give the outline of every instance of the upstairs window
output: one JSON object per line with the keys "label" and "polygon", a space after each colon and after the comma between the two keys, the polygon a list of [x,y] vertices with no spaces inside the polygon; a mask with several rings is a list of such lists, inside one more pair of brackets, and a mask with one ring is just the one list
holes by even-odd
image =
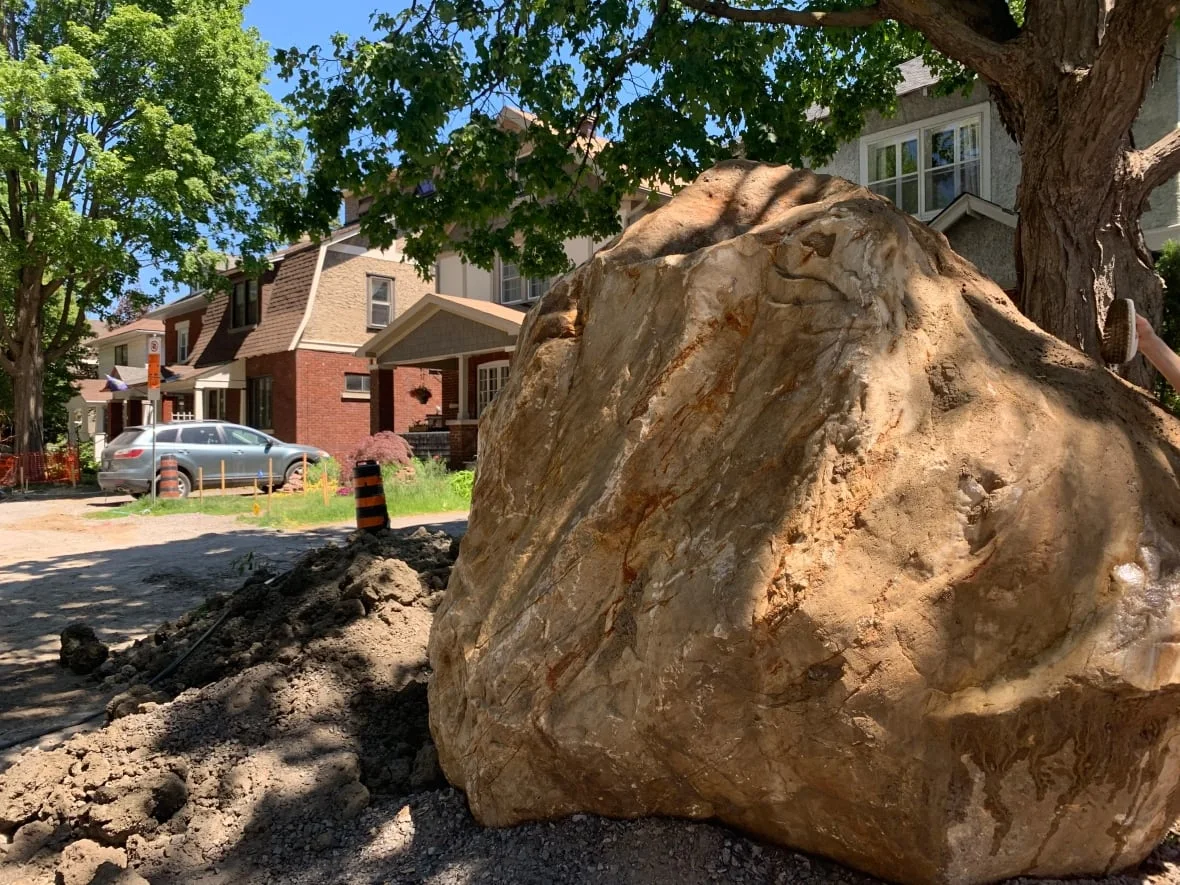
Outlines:
{"label": "upstairs window", "polygon": [[525,303],[535,301],[544,295],[550,287],[550,281],[546,279],[529,278],[521,276],[517,265],[504,262],[501,266],[500,281],[500,303],[505,304]]}
{"label": "upstairs window", "polygon": [[257,325],[260,319],[259,285],[257,280],[235,282],[231,296],[231,328],[240,328]]}
{"label": "upstairs window", "polygon": [[114,364],[118,366],[125,366],[129,365],[128,360],[128,345],[124,344],[115,346],[114,351]]}
{"label": "upstairs window", "polygon": [[905,212],[928,219],[942,211],[964,192],[990,198],[990,188],[987,179],[987,151],[988,109],[983,107],[925,121],[916,127],[897,129],[864,137],[861,142],[862,181],[874,192],[890,199]]}
{"label": "upstairs window", "polygon": [[383,328],[388,325],[393,315],[394,280],[390,278],[370,275],[367,279],[368,292],[367,297],[367,320],[369,328]]}
{"label": "upstairs window", "polygon": [[176,351],[176,361],[182,363],[186,361],[189,355],[189,321],[185,321],[177,324],[176,329],[176,336],[177,340]]}

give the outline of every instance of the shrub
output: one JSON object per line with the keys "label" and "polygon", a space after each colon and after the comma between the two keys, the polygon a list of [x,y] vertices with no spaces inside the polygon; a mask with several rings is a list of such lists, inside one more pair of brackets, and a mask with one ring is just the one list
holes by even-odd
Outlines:
{"label": "shrub", "polygon": [[[1164,281],[1164,293],[1162,319],[1156,331],[1164,342],[1174,350],[1180,350],[1180,243],[1169,241],[1164,244],[1159,258],[1156,263],[1156,270]],[[1180,393],[1173,390],[1161,376],[1156,376],[1156,393],[1163,405],[1175,414],[1180,414]]]}
{"label": "shrub", "polygon": [[459,470],[450,475],[450,483],[452,488],[456,493],[464,496],[470,499],[475,477],[474,471],[468,470]]}
{"label": "shrub", "polygon": [[341,482],[351,484],[354,466],[360,461],[374,460],[384,468],[391,466],[398,468],[409,468],[413,460],[412,450],[407,442],[395,433],[383,431],[365,439],[341,461]]}

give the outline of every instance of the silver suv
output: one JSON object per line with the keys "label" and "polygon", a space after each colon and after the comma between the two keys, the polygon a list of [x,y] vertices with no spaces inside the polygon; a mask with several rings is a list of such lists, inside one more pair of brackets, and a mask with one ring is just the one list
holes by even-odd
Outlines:
{"label": "silver suv", "polygon": [[[219,488],[223,469],[226,486],[249,486],[256,480],[265,489],[271,475],[277,488],[302,469],[304,454],[310,464],[330,455],[317,447],[285,443],[252,428],[222,421],[198,421],[147,426],[128,427],[104,447],[98,478],[100,489],[143,494],[150,492],[153,479],[158,478],[160,457],[171,454],[177,461],[181,496],[186,497],[195,486],[201,467],[206,488]],[[153,429],[155,436],[155,465],[152,461]]]}

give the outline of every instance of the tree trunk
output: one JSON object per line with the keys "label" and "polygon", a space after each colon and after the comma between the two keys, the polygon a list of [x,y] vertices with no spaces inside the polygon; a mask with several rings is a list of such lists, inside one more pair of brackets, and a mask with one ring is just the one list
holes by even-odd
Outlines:
{"label": "tree trunk", "polygon": [[13,378],[13,420],[15,433],[14,448],[17,453],[36,452],[44,449],[44,394],[45,360],[42,311],[40,305],[40,284],[36,283],[23,291],[18,292],[18,307],[15,326],[18,331],[11,350],[16,369]]}
{"label": "tree trunk", "polygon": [[[1134,189],[1120,149],[1107,165],[1069,161],[1085,155],[1090,145],[1083,129],[1058,134],[1058,149],[1052,152],[1039,149],[1037,132],[1025,132],[1022,177],[1017,200],[1016,260],[1019,277],[1018,303],[1024,314],[1048,332],[1092,356],[1099,357],[1100,331],[1110,304],[1115,298],[1133,298],[1139,313],[1158,325],[1162,309],[1162,288],[1140,230],[1140,207],[1126,205]],[[1138,383],[1148,384],[1152,372],[1140,358],[1124,374]]]}

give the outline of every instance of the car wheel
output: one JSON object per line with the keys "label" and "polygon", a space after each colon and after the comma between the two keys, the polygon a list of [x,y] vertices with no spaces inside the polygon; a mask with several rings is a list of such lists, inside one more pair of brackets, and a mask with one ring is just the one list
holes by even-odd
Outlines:
{"label": "car wheel", "polygon": [[[303,470],[303,466],[302,461],[292,463],[292,464],[287,467],[284,477],[284,485],[291,483],[295,477],[302,476]],[[309,461],[309,464],[314,463]]]}

